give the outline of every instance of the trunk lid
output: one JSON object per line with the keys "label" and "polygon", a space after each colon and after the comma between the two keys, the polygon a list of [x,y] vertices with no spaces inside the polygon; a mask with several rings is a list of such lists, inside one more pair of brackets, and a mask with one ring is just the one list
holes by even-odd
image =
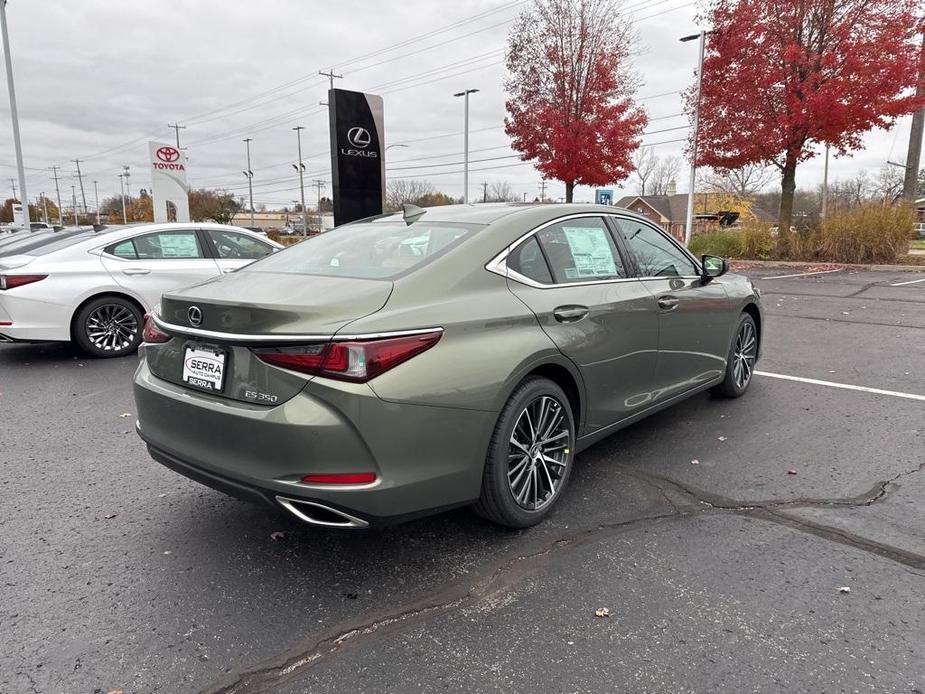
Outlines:
{"label": "trunk lid", "polygon": [[[263,345],[323,343],[348,323],[377,311],[384,306],[392,290],[392,282],[284,273],[243,272],[230,274],[196,286],[171,292],[163,296],[158,315],[163,322],[184,328],[208,331],[216,335],[199,336],[176,333],[167,343],[145,345],[145,356],[152,373],[163,380],[210,395],[259,405],[276,406],[295,396],[312,377],[272,367],[256,358],[249,348]],[[199,310],[202,319],[197,326],[191,323],[190,310],[193,306]],[[198,367],[211,369],[213,373],[194,373]],[[306,335],[304,341],[292,341],[295,335]],[[215,378],[215,368],[222,370],[221,378]]]}

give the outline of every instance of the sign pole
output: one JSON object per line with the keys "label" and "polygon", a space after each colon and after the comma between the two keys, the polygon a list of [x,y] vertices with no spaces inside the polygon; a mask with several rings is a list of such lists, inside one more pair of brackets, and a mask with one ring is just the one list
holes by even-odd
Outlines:
{"label": "sign pole", "polygon": [[30,228],[30,218],[26,187],[18,114],[10,52],[6,13],[6,0],[0,0],[0,31],[2,31],[2,41],[9,94],[10,108],[15,152],[23,211],[22,216],[25,230]]}

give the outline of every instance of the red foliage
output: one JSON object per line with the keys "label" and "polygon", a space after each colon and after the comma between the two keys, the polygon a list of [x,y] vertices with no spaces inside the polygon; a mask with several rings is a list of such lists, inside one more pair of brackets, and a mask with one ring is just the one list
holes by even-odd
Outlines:
{"label": "red foliage", "polygon": [[612,0],[537,0],[536,6],[521,16],[510,37],[506,61],[510,77],[506,84],[510,97],[506,104],[505,130],[525,160],[536,160],[536,165],[543,176],[566,182],[566,200],[570,202],[574,184],[601,185],[624,180],[633,171],[632,156],[647,121],[646,113],[634,104],[632,97],[635,84],[625,69],[631,37]]}
{"label": "red foliage", "polygon": [[[923,27],[917,0],[714,0],[706,18],[715,31],[708,38],[708,50],[703,72],[698,163],[728,169],[759,162],[776,164],[783,173],[784,199],[780,216],[783,220],[788,190],[792,193],[797,163],[814,156],[810,143],[826,143],[842,154],[860,146],[862,134],[876,127],[890,127],[897,116],[912,112],[919,106],[913,93],[923,56],[916,38]],[[693,110],[696,92],[688,91],[688,111]],[[789,228],[789,220],[780,222],[780,229]]]}

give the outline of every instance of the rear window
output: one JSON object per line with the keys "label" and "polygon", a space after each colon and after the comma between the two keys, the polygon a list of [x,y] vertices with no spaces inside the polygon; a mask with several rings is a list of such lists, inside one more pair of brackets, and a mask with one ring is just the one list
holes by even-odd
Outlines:
{"label": "rear window", "polygon": [[[30,238],[24,238],[18,243],[4,246],[0,251],[8,256],[18,253],[39,256],[67,247],[93,236],[92,232],[34,232]],[[41,238],[37,237],[40,233]]]}
{"label": "rear window", "polygon": [[308,239],[279,253],[269,256],[246,267],[242,272],[278,272],[371,279],[392,279],[423,266],[460,243],[478,229],[480,225],[442,223],[429,225],[422,222],[412,224],[379,222],[350,224]]}

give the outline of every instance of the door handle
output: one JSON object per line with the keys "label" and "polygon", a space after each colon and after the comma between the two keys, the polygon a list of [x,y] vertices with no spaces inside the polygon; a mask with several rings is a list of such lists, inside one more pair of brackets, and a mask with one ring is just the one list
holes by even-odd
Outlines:
{"label": "door handle", "polygon": [[667,311],[673,310],[677,307],[679,303],[679,299],[673,296],[665,296],[659,297],[657,301],[660,308]]}
{"label": "door handle", "polygon": [[122,273],[129,276],[140,275],[145,275],[150,274],[150,270],[145,268],[128,268],[123,270],[122,269]]}
{"label": "door handle", "polygon": [[553,315],[557,321],[563,323],[569,323],[578,321],[585,317],[589,312],[588,307],[577,305],[560,306],[554,310]]}

